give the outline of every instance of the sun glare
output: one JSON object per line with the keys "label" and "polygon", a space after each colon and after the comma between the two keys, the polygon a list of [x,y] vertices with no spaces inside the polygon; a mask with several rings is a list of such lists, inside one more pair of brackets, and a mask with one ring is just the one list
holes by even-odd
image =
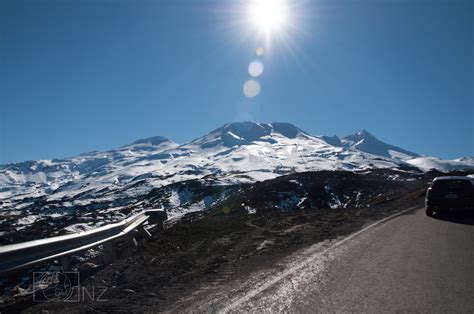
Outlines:
{"label": "sun glare", "polygon": [[252,0],[249,9],[249,14],[252,21],[259,29],[261,31],[268,34],[279,31],[283,25],[287,22],[287,9],[284,0]]}

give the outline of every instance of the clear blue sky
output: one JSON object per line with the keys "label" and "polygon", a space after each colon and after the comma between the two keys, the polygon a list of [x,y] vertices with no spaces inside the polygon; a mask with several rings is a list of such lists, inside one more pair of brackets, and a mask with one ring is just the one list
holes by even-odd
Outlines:
{"label": "clear blue sky", "polygon": [[474,2],[470,0],[349,0],[313,1],[289,0],[293,25],[275,37],[263,58],[265,70],[260,79],[262,90],[257,98],[247,99],[242,92],[242,85],[248,77],[247,66],[255,57],[255,48],[263,42],[254,29],[242,21],[246,1],[195,1],[41,0],[0,0],[0,163],[71,156],[88,151],[114,148],[144,137],[162,135],[182,144],[228,122],[246,120],[261,122],[283,121],[292,123],[311,133],[343,136],[365,128],[385,141],[419,153],[448,158],[474,155]]}

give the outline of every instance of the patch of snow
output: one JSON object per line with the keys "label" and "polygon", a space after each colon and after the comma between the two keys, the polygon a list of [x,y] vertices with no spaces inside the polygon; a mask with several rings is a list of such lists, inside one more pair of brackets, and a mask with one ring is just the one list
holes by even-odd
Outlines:
{"label": "patch of snow", "polygon": [[421,157],[408,160],[406,162],[425,171],[436,169],[444,172],[460,170],[474,170],[474,158],[463,158],[451,160],[446,160],[434,157],[430,157],[426,156],[427,157]]}
{"label": "patch of snow", "polygon": [[246,206],[244,207],[248,214],[256,214],[257,212],[257,210],[256,209],[249,206]]}
{"label": "patch of snow", "polygon": [[27,215],[29,216],[22,217],[17,220],[17,225],[21,226],[25,225],[29,225],[34,223],[35,222],[40,219],[41,216],[39,215]]}
{"label": "patch of snow", "polygon": [[89,223],[79,223],[68,226],[63,229],[67,231],[67,233],[77,233],[86,231],[91,230],[97,227],[91,222]]}

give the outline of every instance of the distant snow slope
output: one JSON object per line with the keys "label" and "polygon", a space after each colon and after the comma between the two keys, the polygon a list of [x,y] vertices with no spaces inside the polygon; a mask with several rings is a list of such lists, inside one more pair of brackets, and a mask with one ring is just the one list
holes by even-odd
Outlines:
{"label": "distant snow slope", "polygon": [[412,159],[406,160],[406,162],[422,170],[426,171],[434,169],[439,170],[444,172],[460,170],[470,170],[474,171],[474,157],[465,157],[452,160],[444,160],[439,158],[426,156]]}
{"label": "distant snow slope", "polygon": [[236,183],[260,181],[295,172],[318,170],[358,170],[372,168],[418,168],[424,170],[432,168],[443,170],[474,168],[474,158],[456,161],[446,161],[432,157],[420,157],[416,154],[382,142],[365,130],[344,138],[311,135],[289,123],[271,123],[240,122],[227,124],[181,146],[162,137],[155,137],[139,140],[129,145],[103,152],[92,152],[69,158],[61,159],[31,161],[0,166],[0,210],[21,210],[33,204],[54,203],[58,206],[82,206],[104,202],[113,202],[117,206],[124,206],[122,199],[135,198],[139,195],[144,195],[155,188],[186,180],[212,177],[216,184],[227,185]]}
{"label": "distant snow slope", "polygon": [[47,195],[52,199],[62,198],[66,196],[70,197],[89,190],[105,189],[111,186],[119,185],[123,182],[128,182],[141,175],[147,175],[158,170],[156,163],[151,163],[149,159],[163,151],[171,149],[179,145],[161,137],[155,137],[136,142],[120,148],[103,152],[94,152],[82,154],[76,157],[61,159],[30,161],[0,166],[0,200],[4,202],[0,204],[0,208],[5,207],[11,201],[28,197],[36,197]]}

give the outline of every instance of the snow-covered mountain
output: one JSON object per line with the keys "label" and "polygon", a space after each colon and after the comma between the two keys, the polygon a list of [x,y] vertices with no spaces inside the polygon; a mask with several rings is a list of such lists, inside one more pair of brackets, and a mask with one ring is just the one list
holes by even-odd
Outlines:
{"label": "snow-covered mountain", "polygon": [[352,135],[347,136],[341,139],[336,136],[329,137],[327,136],[320,137],[330,144],[337,147],[343,147],[368,153],[370,154],[403,160],[411,159],[420,156],[417,154],[383,142],[378,139],[366,130],[363,130]]}
{"label": "snow-covered mountain", "polygon": [[19,197],[35,197],[45,195],[53,195],[59,197],[85,191],[95,186],[105,187],[109,185],[118,184],[122,181],[128,181],[139,175],[155,171],[154,165],[146,161],[149,157],[178,146],[164,137],[154,137],[135,142],[117,149],[103,152],[93,152],[82,154],[76,157],[61,159],[30,161],[0,166],[0,200],[6,200]]}
{"label": "snow-covered mountain", "polygon": [[59,202],[66,204],[80,206],[98,202],[114,200],[116,196],[132,198],[144,194],[157,187],[192,179],[209,178],[222,185],[271,179],[283,174],[306,171],[321,170],[359,170],[371,168],[408,168],[426,170],[433,168],[440,170],[463,169],[474,169],[474,158],[461,160],[447,161],[430,157],[420,157],[416,154],[382,142],[365,130],[343,138],[311,135],[289,123],[271,123],[238,122],[227,124],[186,144],[179,145],[163,137],[154,137],[143,139],[119,148],[103,152],[92,152],[69,158],[61,159],[31,161],[0,166],[0,209],[19,208],[41,200],[46,203]]}
{"label": "snow-covered mountain", "polygon": [[[333,170],[365,171],[371,169],[395,169],[382,171],[416,174],[434,168],[442,171],[474,169],[474,158],[464,158],[448,161],[432,157],[420,157],[416,154],[382,142],[365,130],[343,138],[311,135],[289,123],[266,123],[240,122],[227,124],[188,143],[179,145],[163,137],[151,137],[108,151],[87,153],[71,158],[31,161],[0,166],[0,233],[5,243],[21,240],[24,235],[46,236],[96,227],[109,222],[118,220],[136,211],[146,208],[164,208],[171,219],[177,219],[186,213],[204,210],[230,198],[240,190],[240,184],[272,179],[282,175],[308,171]],[[397,179],[401,174],[391,174],[387,178]]]}
{"label": "snow-covered mountain", "polygon": [[342,142],[344,146],[362,151],[368,153],[381,156],[388,157],[397,158],[402,160],[406,160],[420,156],[417,154],[392,145],[387,144],[381,141],[367,131],[363,130],[355,134],[347,136],[342,139]]}

